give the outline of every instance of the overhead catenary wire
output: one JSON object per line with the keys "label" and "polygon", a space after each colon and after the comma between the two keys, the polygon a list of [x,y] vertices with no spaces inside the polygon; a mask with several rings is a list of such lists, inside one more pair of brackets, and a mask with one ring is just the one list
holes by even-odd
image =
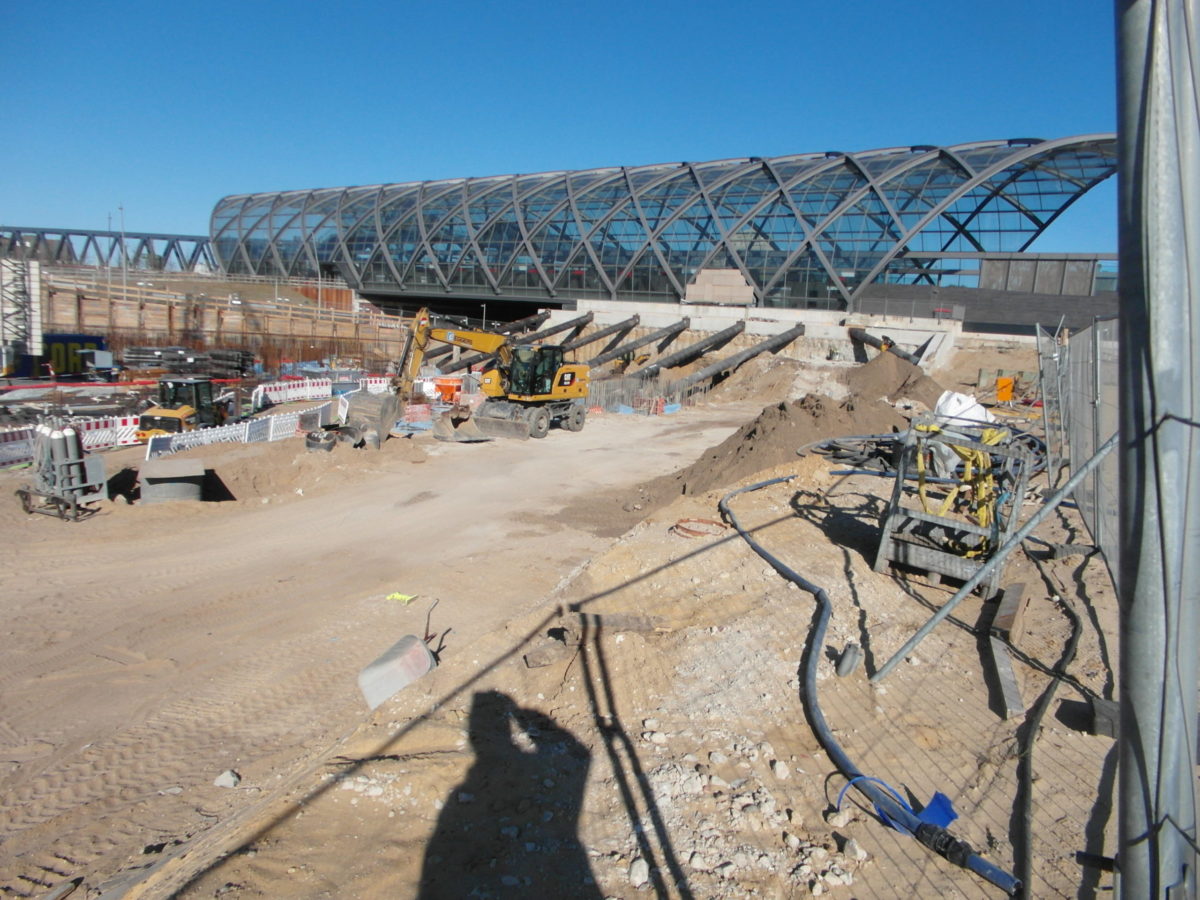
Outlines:
{"label": "overhead catenary wire", "polygon": [[889,819],[914,836],[918,841],[953,863],[974,872],[1012,896],[1022,890],[1019,880],[977,854],[969,844],[956,838],[945,828],[922,821],[909,808],[863,775],[831,733],[820,706],[816,688],[817,665],[831,613],[831,602],[825,589],[807,580],[765,549],[742,526],[730,508],[729,501],[736,496],[793,480],[796,476],[792,475],[755,483],[730,492],[720,500],[719,509],[755,553],[786,579],[812,595],[817,602],[817,614],[804,653],[801,674],[801,694],[810,726],[837,769]]}

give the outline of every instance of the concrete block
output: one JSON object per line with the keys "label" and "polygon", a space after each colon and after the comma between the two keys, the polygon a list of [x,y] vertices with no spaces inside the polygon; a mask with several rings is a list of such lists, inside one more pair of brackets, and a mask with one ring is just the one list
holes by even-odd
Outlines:
{"label": "concrete block", "polygon": [[1091,699],[1092,709],[1092,719],[1091,734],[1116,738],[1119,731],[1119,703],[1103,699],[1095,696]]}
{"label": "concrete block", "polygon": [[988,637],[994,669],[1000,687],[1005,720],[1024,714],[1025,709],[1008,650],[1004,642],[995,637]]}
{"label": "concrete block", "polygon": [[160,457],[144,461],[139,470],[140,495],[142,504],[179,500],[201,501],[205,474],[205,463],[199,459],[184,459],[172,457]]}

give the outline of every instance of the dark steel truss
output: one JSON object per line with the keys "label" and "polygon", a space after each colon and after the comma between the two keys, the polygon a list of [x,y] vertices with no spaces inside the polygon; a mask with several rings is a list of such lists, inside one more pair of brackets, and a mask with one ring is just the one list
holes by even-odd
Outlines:
{"label": "dark steel truss", "polygon": [[200,272],[216,272],[218,268],[207,236],[159,234],[87,230],[0,226],[0,258],[36,261],[51,265],[79,265],[103,267],[122,267],[159,271]]}
{"label": "dark steel truss", "polygon": [[1070,204],[1116,171],[1116,142],[1111,133],[1050,140],[985,141],[946,147],[930,146],[575,171],[229,196],[215,206],[210,229],[216,259],[229,274],[312,277],[337,272],[360,291],[473,298],[679,300],[702,268],[738,269],[753,288],[758,305],[852,307],[865,287],[873,283],[938,283],[937,254],[1023,252]]}

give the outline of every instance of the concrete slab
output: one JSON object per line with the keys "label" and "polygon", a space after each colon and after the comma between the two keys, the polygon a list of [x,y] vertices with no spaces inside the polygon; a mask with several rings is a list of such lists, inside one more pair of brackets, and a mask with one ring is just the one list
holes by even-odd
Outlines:
{"label": "concrete slab", "polygon": [[140,495],[142,504],[179,500],[198,501],[202,500],[205,475],[205,464],[201,459],[191,458],[160,457],[144,461],[139,471]]}

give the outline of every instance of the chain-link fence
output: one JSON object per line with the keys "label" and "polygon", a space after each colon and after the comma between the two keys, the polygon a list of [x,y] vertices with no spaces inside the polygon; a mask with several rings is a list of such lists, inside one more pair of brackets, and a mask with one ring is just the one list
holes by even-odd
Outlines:
{"label": "chain-link fence", "polygon": [[[1118,428],[1118,340],[1116,319],[1104,319],[1068,338],[1064,331],[1052,336],[1038,329],[1039,357],[1042,365],[1043,407],[1049,462],[1058,459],[1049,469],[1053,481],[1061,461],[1069,461],[1072,470],[1078,470]],[[1120,569],[1118,467],[1118,454],[1111,454],[1074,490],[1074,498],[1094,542],[1101,549],[1114,581]]]}

